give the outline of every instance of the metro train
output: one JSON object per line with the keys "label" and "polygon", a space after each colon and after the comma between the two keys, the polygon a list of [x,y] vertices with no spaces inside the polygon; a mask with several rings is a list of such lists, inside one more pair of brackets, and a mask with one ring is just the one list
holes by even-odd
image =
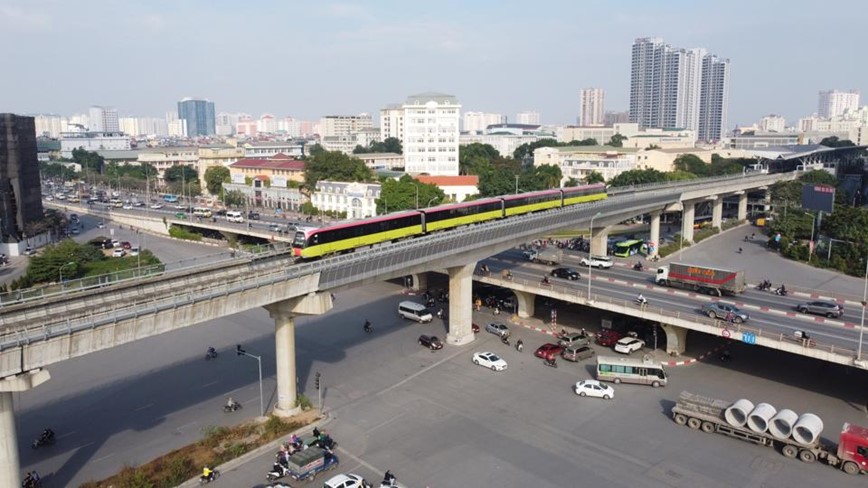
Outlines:
{"label": "metro train", "polygon": [[527,193],[487,198],[469,202],[443,205],[425,209],[406,211],[326,227],[298,230],[293,241],[294,255],[302,259],[311,259],[348,252],[357,248],[424,235],[461,226],[577,204],[595,201],[607,198],[605,185],[601,183],[584,186],[554,189]]}

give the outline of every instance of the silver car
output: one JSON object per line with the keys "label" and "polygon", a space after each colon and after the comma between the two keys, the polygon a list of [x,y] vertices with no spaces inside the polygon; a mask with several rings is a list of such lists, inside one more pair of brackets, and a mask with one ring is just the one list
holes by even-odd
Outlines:
{"label": "silver car", "polygon": [[749,315],[745,312],[732,305],[720,302],[711,302],[702,306],[702,313],[713,319],[728,320],[737,323],[741,323],[745,322],[749,319]]}
{"label": "silver car", "polygon": [[811,302],[802,303],[797,306],[797,310],[802,313],[810,313],[825,316],[831,318],[838,318],[844,314],[843,306],[837,303],[829,301],[809,301]]}

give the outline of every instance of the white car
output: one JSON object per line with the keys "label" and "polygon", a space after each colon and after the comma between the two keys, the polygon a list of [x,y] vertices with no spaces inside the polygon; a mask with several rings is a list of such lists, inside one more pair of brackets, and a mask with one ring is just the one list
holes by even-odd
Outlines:
{"label": "white car", "polygon": [[133,257],[140,255],[140,251],[139,247],[132,247],[130,250],[130,256],[134,256]]}
{"label": "white car", "polygon": [[574,390],[577,395],[584,397],[588,396],[602,398],[608,400],[614,398],[614,390],[611,386],[603,384],[596,380],[583,380],[577,382],[575,385]]}
{"label": "white car", "polygon": [[99,222],[97,226],[100,230],[101,229],[105,228],[105,223],[103,222]]}
{"label": "white car", "polygon": [[122,206],[122,209],[126,210],[130,210],[134,208],[133,207],[132,204],[127,203]]}
{"label": "white car", "polygon": [[611,258],[602,256],[592,256],[588,257],[581,258],[580,265],[587,267],[595,267],[599,269],[607,269],[613,267],[613,262]]}
{"label": "white car", "polygon": [[347,474],[339,474],[325,481],[323,488],[366,488],[373,485],[369,483],[362,477],[355,474],[349,473]]}
{"label": "white car", "polygon": [[154,209],[159,209],[163,208],[163,205],[159,203],[155,203],[149,206],[151,207],[149,208]]}
{"label": "white car", "polygon": [[474,364],[488,368],[494,371],[501,371],[507,369],[507,362],[495,354],[490,352],[478,352],[473,355],[473,362]]}
{"label": "white car", "polygon": [[635,351],[641,350],[645,345],[644,341],[640,339],[628,336],[618,340],[614,347],[615,352],[625,354],[629,354]]}
{"label": "white car", "polygon": [[124,249],[120,248],[115,248],[112,253],[112,257],[122,257],[126,254],[125,253]]}

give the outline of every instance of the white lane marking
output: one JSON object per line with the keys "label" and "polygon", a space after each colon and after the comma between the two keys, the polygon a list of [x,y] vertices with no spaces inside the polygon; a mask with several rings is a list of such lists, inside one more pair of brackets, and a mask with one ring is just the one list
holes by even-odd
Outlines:
{"label": "white lane marking", "polygon": [[66,432],[65,434],[56,436],[57,439],[62,439],[66,437],[68,437],[76,433],[77,431]]}
{"label": "white lane marking", "polygon": [[199,422],[198,421],[194,421],[180,426],[176,428],[176,431],[182,431],[184,428],[195,425]]}
{"label": "white lane marking", "polygon": [[98,462],[109,458],[115,455],[117,453],[112,453],[101,457],[94,460],[92,461],[94,462]]}
{"label": "white lane marking", "polygon": [[75,450],[82,449],[89,446],[94,444],[95,442],[92,441],[83,445],[74,448],[71,450]]}
{"label": "white lane marking", "polygon": [[154,403],[150,403],[145,405],[144,405],[135,409],[134,408],[134,412],[144,410],[153,406],[154,406]]}
{"label": "white lane marking", "polygon": [[219,383],[219,380],[215,380],[215,381],[200,385],[200,388],[206,388],[208,387],[216,384]]}

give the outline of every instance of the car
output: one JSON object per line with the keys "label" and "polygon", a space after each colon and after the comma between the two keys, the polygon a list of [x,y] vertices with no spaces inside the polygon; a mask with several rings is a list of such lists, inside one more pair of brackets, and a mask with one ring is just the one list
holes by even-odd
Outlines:
{"label": "car", "polygon": [[79,221],[79,217],[77,214],[73,213],[71,214],[70,215],[70,220],[73,222],[77,222]]}
{"label": "car", "polygon": [[97,225],[98,228],[101,229],[105,228],[105,223],[101,221]]}
{"label": "car", "polygon": [[749,315],[733,305],[721,302],[711,302],[703,305],[701,310],[703,314],[714,319],[719,319],[726,320],[730,313],[734,323],[741,323],[745,322],[749,319]]}
{"label": "car", "polygon": [[438,350],[443,348],[443,344],[438,337],[429,335],[423,335],[425,334],[419,336],[418,342],[419,344],[432,350]]}
{"label": "car", "polygon": [[128,203],[124,203],[126,204],[123,204],[122,209],[126,210],[130,210],[134,208],[133,207],[132,204]]}
{"label": "car", "polygon": [[565,348],[561,355],[563,359],[570,361],[577,362],[583,360],[592,358],[595,354],[595,350],[586,344],[582,346],[572,346]]}
{"label": "car", "polygon": [[130,242],[128,241],[122,241],[119,246],[126,250],[128,250],[132,248],[132,246]]}
{"label": "car", "polygon": [[323,488],[366,488],[372,486],[369,482],[359,475],[350,473],[346,474],[339,474],[325,481]]}
{"label": "car", "polygon": [[133,203],[133,206],[137,207],[141,207],[145,206],[145,202],[141,201],[137,201]]}
{"label": "car", "polygon": [[584,397],[597,397],[609,400],[614,398],[614,389],[609,385],[603,384],[596,380],[584,380],[576,382],[574,390],[577,395]]}
{"label": "car", "polygon": [[120,241],[116,239],[112,239],[110,240],[112,248],[120,247]]}
{"label": "car", "polygon": [[183,212],[176,212],[175,214],[175,218],[184,220],[187,219],[187,215]]}
{"label": "car", "polygon": [[279,224],[277,223],[273,223],[269,224],[268,228],[270,232],[281,232],[281,228]]}
{"label": "car", "polygon": [[228,210],[224,208],[222,209],[220,209],[215,212],[214,213],[215,216],[226,216]]}
{"label": "car", "polygon": [[80,230],[78,226],[71,228],[70,232],[72,235],[76,235],[80,234]]}
{"label": "car", "polygon": [[488,368],[494,371],[501,371],[507,369],[507,362],[495,354],[490,352],[478,352],[473,355],[472,360],[474,364]]}
{"label": "car", "polygon": [[187,208],[187,206],[183,204],[178,203],[173,206],[175,210],[186,210]]}
{"label": "car", "polygon": [[560,336],[558,344],[564,347],[578,346],[590,344],[590,339],[586,333],[582,332],[577,332],[573,333],[570,333]]}
{"label": "car", "polygon": [[577,280],[580,278],[580,274],[572,268],[563,267],[559,268],[556,268],[551,271],[551,276],[558,278],[570,280]]}
{"label": "car", "polygon": [[500,338],[507,337],[510,335],[509,327],[504,324],[500,323],[489,323],[486,327],[486,331],[502,337]]}
{"label": "car", "polygon": [[595,267],[599,269],[606,269],[611,268],[614,264],[611,258],[607,256],[589,256],[581,259],[580,264],[586,267]]}
{"label": "car", "polygon": [[796,308],[801,313],[810,313],[825,316],[831,318],[838,318],[842,316],[844,312],[843,306],[835,302],[829,301],[821,301],[812,301],[800,304]]}
{"label": "car", "polygon": [[125,254],[125,252],[123,248],[117,248],[112,251],[112,257],[123,257]]}
{"label": "car", "polygon": [[604,329],[596,335],[596,343],[602,346],[606,347],[610,347],[615,345],[624,335],[623,333],[617,330],[613,329]]}
{"label": "car", "polygon": [[248,220],[260,220],[260,214],[257,212],[253,211],[249,211],[247,216]]}
{"label": "car", "polygon": [[480,328],[478,324],[474,323],[472,323],[471,329],[472,327],[472,332],[475,334],[480,332]]}
{"label": "car", "polygon": [[129,255],[132,256],[137,256],[140,254],[140,250],[139,247],[131,247]]}
{"label": "car", "polygon": [[163,208],[163,204],[159,203],[154,203],[150,205],[151,210],[152,209],[161,209]]}
{"label": "car", "polygon": [[524,257],[529,261],[533,261],[539,253],[533,249],[529,249],[531,250],[526,250],[522,252],[523,257]]}
{"label": "car", "polygon": [[627,337],[622,338],[617,341],[614,347],[615,352],[625,354],[629,354],[635,351],[639,351],[645,346],[645,342],[643,340],[633,337]]}
{"label": "car", "polygon": [[539,347],[534,353],[536,357],[551,361],[558,356],[561,355],[564,350],[564,347],[557,344],[550,343],[546,343]]}

